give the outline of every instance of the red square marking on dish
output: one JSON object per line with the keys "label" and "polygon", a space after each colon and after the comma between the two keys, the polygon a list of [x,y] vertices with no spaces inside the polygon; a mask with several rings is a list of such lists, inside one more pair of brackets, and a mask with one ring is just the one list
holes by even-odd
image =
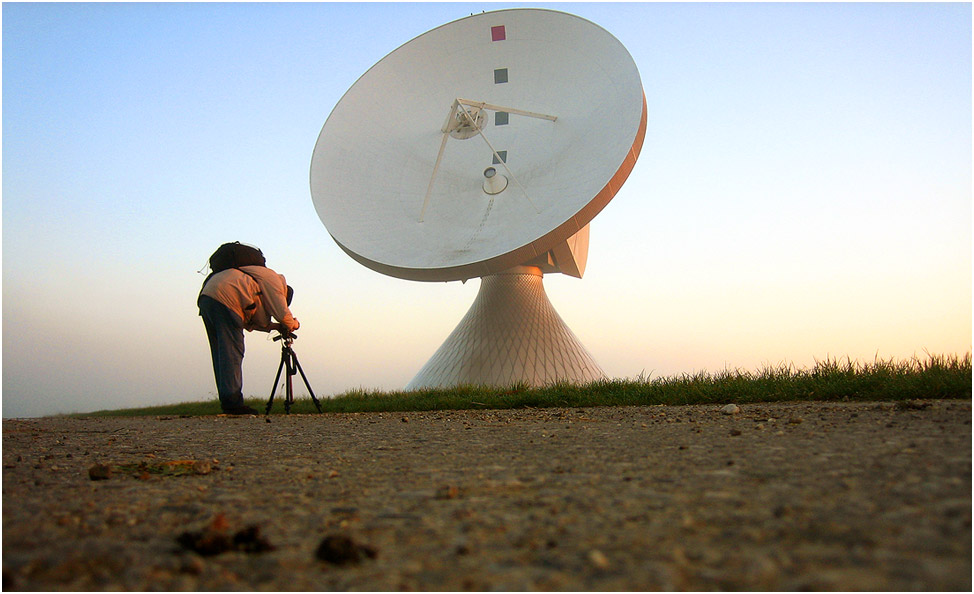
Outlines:
{"label": "red square marking on dish", "polygon": [[491,26],[491,33],[492,41],[501,41],[506,39],[506,35],[505,26],[501,25],[502,26]]}

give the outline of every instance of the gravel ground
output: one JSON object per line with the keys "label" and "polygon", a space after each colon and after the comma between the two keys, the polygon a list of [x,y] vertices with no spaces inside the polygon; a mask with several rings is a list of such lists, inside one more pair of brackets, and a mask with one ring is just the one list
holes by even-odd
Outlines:
{"label": "gravel ground", "polygon": [[[888,403],[814,403],[743,405],[732,415],[717,406],[670,406],[308,415],[249,417],[48,418],[3,420],[3,590],[836,590],[971,590],[971,401]],[[318,555],[320,542],[332,535],[346,537],[344,554]],[[207,539],[227,551],[206,556],[186,548]]]}

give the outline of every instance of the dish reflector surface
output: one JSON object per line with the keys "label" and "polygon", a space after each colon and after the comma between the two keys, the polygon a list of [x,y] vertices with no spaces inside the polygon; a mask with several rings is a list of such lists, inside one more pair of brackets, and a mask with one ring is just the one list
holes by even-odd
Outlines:
{"label": "dish reflector surface", "polygon": [[[459,280],[493,274],[536,258],[577,233],[611,200],[634,166],[645,134],[646,106],[639,75],[631,56],[618,40],[599,26],[571,14],[539,9],[514,9],[479,14],[438,27],[402,45],[369,69],[343,96],[323,126],[312,156],[310,183],[315,209],[335,241],[358,262],[390,276],[418,280]],[[496,185],[485,184],[485,171],[491,166],[508,181],[507,187],[491,195]]]}

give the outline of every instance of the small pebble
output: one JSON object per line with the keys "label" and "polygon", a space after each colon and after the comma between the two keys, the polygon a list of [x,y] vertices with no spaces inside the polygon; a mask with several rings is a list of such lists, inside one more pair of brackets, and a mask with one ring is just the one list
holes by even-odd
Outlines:
{"label": "small pebble", "polygon": [[609,568],[610,563],[605,554],[598,550],[593,550],[588,553],[588,558],[592,565],[598,569],[604,570]]}
{"label": "small pebble", "polygon": [[89,478],[92,480],[106,480],[112,477],[112,471],[110,465],[100,464],[96,464],[89,468]]}
{"label": "small pebble", "polygon": [[460,491],[458,487],[451,485],[446,485],[439,488],[436,493],[435,498],[438,499],[454,499],[459,497]]}
{"label": "small pebble", "polygon": [[358,564],[365,558],[373,559],[377,558],[377,550],[370,546],[359,544],[349,537],[344,535],[328,535],[321,541],[315,555],[317,559],[336,565]]}
{"label": "small pebble", "polygon": [[212,473],[212,466],[209,462],[205,461],[198,461],[193,463],[192,467],[193,473],[199,475],[204,475]]}
{"label": "small pebble", "polygon": [[721,408],[721,412],[726,415],[730,415],[739,414],[740,408],[735,404],[729,404]]}

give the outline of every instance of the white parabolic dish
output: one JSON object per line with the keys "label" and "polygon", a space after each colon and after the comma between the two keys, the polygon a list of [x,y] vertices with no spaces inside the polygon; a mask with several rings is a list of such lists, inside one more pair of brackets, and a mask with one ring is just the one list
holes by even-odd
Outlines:
{"label": "white parabolic dish", "polygon": [[[402,45],[369,69],[343,96],[322,128],[313,153],[310,175],[311,191],[317,213],[336,242],[354,259],[375,270],[399,278],[429,281],[463,280],[493,274],[532,260],[581,230],[615,195],[633,168],[645,136],[646,106],[638,70],[624,46],[603,28],[574,15],[543,9],[513,9],[479,14],[440,26]],[[492,166],[501,177],[487,183],[484,172]],[[457,121],[469,125],[457,131]]]}

